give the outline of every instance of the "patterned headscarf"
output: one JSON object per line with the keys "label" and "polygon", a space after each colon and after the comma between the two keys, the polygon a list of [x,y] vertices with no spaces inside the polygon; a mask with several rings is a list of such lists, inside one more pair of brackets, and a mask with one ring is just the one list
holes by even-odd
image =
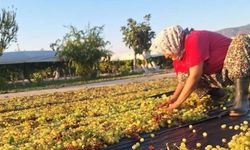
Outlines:
{"label": "patterned headscarf", "polygon": [[179,60],[182,58],[184,51],[182,45],[184,40],[184,36],[185,34],[181,26],[177,25],[176,26],[172,26],[165,29],[160,32],[158,36],[157,35],[150,48],[150,49],[152,52],[163,53],[163,51],[167,54],[175,54]]}

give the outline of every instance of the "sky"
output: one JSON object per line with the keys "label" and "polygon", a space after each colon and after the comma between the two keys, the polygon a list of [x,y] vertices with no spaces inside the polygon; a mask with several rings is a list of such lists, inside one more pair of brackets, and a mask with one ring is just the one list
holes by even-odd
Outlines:
{"label": "sky", "polygon": [[[123,36],[120,30],[121,26],[126,25],[129,18],[133,18],[138,22],[143,22],[143,17],[147,14],[151,14],[151,18],[150,23],[152,30],[158,33],[167,26],[176,25],[181,25],[183,28],[188,27],[192,27],[196,29],[201,29],[214,31],[230,27],[235,27],[250,24],[250,14],[249,12],[250,0],[0,0],[0,9],[15,6],[17,15],[16,20],[19,26],[18,37],[17,37],[20,50],[50,50],[49,45],[57,40],[62,38],[69,30],[65,26],[73,25],[79,29],[85,29],[88,24],[92,26],[100,26],[104,25],[104,30],[103,37],[112,43],[108,47],[115,55],[119,56],[134,52],[132,50],[127,48],[122,39]],[[12,43],[10,47],[5,51],[17,51],[18,47],[16,43]]]}

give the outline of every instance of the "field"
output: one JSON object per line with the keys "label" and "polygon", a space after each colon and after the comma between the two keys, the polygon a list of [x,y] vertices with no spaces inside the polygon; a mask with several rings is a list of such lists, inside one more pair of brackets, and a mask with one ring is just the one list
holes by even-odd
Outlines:
{"label": "field", "polygon": [[208,96],[200,98],[194,94],[183,104],[179,110],[174,110],[173,113],[165,113],[164,110],[153,109],[168,98],[168,94],[164,94],[159,96],[154,96],[169,91],[173,91],[177,82],[174,79],[167,79],[135,83],[131,84],[94,88],[69,92],[49,94],[37,96],[0,100],[0,149],[72,149],[83,149],[87,150],[108,148],[110,145],[119,143],[122,139],[127,138],[137,141],[131,148],[136,149],[140,147],[140,142],[144,142],[144,138],[139,135],[144,134],[148,134],[151,138],[155,135],[151,133],[162,128],[169,128],[181,126],[185,124],[190,123],[204,119],[209,118],[209,113],[216,110],[226,110],[225,103],[229,100],[226,100],[216,104],[212,104],[212,99]]}

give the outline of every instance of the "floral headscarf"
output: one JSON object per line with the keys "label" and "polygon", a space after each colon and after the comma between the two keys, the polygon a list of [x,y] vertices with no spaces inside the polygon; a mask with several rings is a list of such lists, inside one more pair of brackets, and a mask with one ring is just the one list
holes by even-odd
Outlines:
{"label": "floral headscarf", "polygon": [[163,52],[167,54],[175,54],[179,60],[182,58],[184,51],[182,46],[184,39],[185,34],[181,26],[177,25],[175,26],[173,26],[166,28],[159,33],[159,35],[157,35],[150,48],[150,49],[152,52],[163,53]]}

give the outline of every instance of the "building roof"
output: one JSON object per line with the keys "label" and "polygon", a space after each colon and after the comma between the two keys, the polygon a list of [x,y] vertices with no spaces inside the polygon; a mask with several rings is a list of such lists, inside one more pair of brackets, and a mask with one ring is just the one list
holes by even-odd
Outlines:
{"label": "building roof", "polygon": [[0,64],[13,64],[28,63],[45,62],[57,62],[61,60],[56,56],[56,51],[48,51],[42,50],[44,51],[26,51],[8,52],[4,52],[0,57]]}
{"label": "building roof", "polygon": [[[120,54],[116,54],[112,55],[111,59],[112,61],[123,60],[132,60],[134,59],[134,55],[132,50],[131,52]],[[151,52],[150,54],[148,53],[144,56],[147,58],[149,58],[162,56],[164,55],[160,53],[155,53]],[[137,59],[143,60],[144,59],[142,55],[137,54]]]}

